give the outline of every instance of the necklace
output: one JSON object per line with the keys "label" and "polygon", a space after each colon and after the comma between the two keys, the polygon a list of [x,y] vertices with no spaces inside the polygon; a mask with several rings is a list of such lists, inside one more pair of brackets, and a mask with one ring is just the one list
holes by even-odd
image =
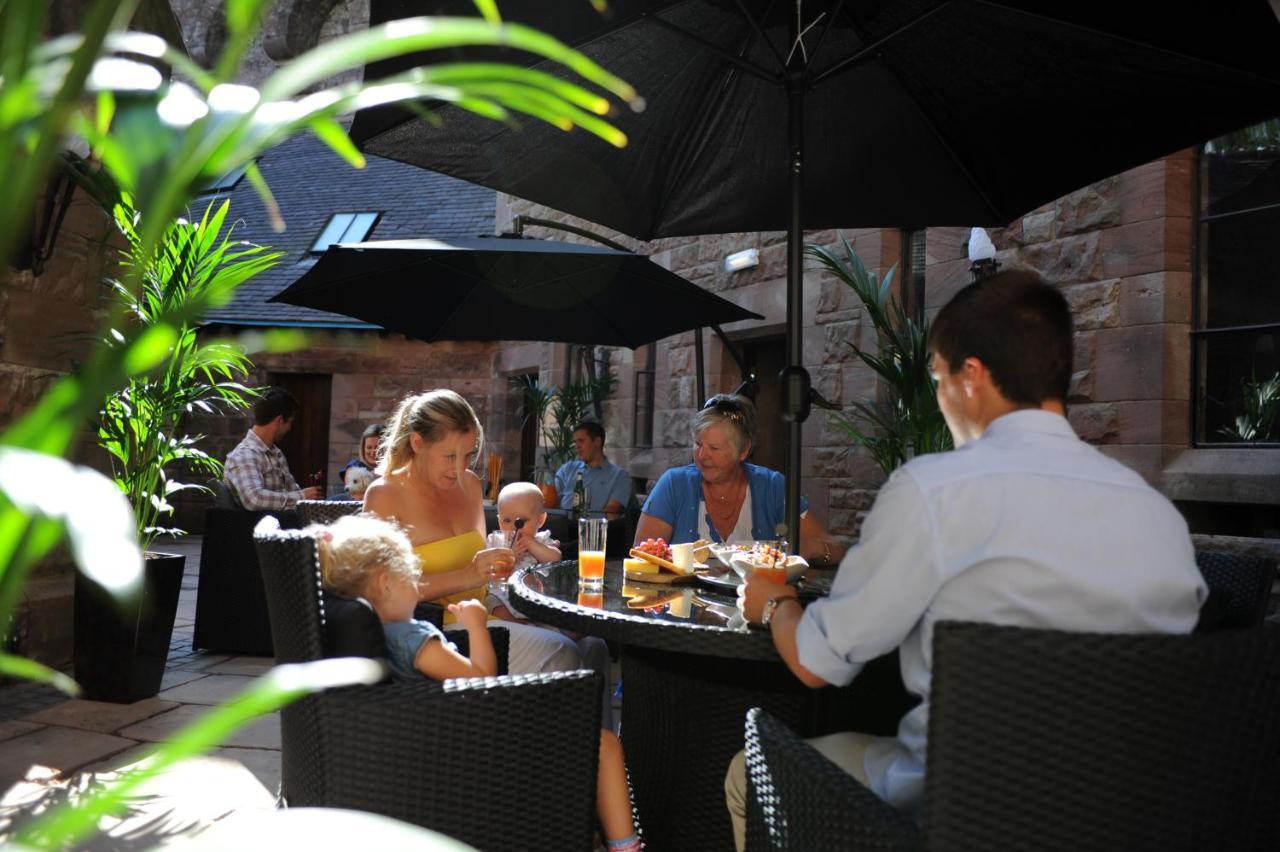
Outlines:
{"label": "necklace", "polygon": [[714,495],[706,481],[703,485],[704,494],[707,498],[707,509],[713,518],[722,522],[729,520],[737,514],[745,497],[744,480],[740,479],[733,486],[732,491],[719,495]]}

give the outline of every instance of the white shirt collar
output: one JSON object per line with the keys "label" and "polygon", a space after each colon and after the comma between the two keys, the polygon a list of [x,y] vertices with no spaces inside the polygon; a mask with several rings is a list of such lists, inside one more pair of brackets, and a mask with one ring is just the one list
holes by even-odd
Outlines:
{"label": "white shirt collar", "polygon": [[996,438],[1029,432],[1076,439],[1077,438],[1068,420],[1059,414],[1041,409],[1023,409],[1008,413],[997,418],[988,425],[981,439]]}

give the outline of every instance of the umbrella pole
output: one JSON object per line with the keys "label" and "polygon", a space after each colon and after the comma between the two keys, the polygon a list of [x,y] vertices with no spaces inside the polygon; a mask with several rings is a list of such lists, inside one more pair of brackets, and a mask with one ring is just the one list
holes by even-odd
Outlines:
{"label": "umbrella pole", "polygon": [[694,338],[696,381],[696,395],[695,406],[700,407],[706,398],[706,384],[704,362],[703,331],[700,327],[693,330]]}
{"label": "umbrella pole", "polygon": [[787,336],[788,364],[780,383],[783,395],[782,413],[788,424],[788,445],[785,476],[785,513],[786,535],[793,553],[799,553],[799,515],[802,427],[808,413],[809,393],[808,376],[803,367],[802,321],[803,317],[803,234],[801,224],[803,189],[803,126],[804,84],[802,67],[794,66],[788,71],[788,123],[789,211],[787,241]]}

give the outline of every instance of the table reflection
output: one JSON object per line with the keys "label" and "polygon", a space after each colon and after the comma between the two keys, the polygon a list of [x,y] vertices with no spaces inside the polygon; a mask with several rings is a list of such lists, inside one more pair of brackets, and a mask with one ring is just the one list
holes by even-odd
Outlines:
{"label": "table reflection", "polygon": [[545,565],[526,572],[515,580],[530,590],[550,598],[605,613],[622,614],[677,624],[697,625],[744,631],[748,629],[737,608],[735,597],[720,589],[700,585],[645,582],[626,578],[620,561],[606,562],[604,587],[599,590],[588,589],[578,584],[575,563],[570,561]]}

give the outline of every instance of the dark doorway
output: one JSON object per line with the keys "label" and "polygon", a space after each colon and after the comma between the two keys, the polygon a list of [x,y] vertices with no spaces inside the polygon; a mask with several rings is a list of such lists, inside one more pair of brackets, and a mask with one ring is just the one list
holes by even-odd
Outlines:
{"label": "dark doorway", "polygon": [[[276,374],[271,378],[274,385],[287,389],[298,401],[299,409],[291,430],[278,444],[286,456],[291,471],[303,488],[316,483],[314,478],[317,473],[324,475],[328,468],[331,393],[332,377],[326,374]],[[331,491],[325,481],[325,495]]]}
{"label": "dark doorway", "polygon": [[750,462],[779,471],[785,470],[786,441],[787,437],[785,426],[780,415],[780,393],[779,374],[786,364],[786,344],[784,335],[745,341],[741,345],[741,351],[747,367],[756,374],[759,388],[755,401],[757,416],[756,443]]}
{"label": "dark doorway", "polygon": [[539,424],[536,418],[526,415],[523,386],[513,379],[509,400],[510,409],[521,422],[519,452],[519,479],[526,482],[540,482],[535,477],[535,472],[540,461],[537,456],[539,433]]}

